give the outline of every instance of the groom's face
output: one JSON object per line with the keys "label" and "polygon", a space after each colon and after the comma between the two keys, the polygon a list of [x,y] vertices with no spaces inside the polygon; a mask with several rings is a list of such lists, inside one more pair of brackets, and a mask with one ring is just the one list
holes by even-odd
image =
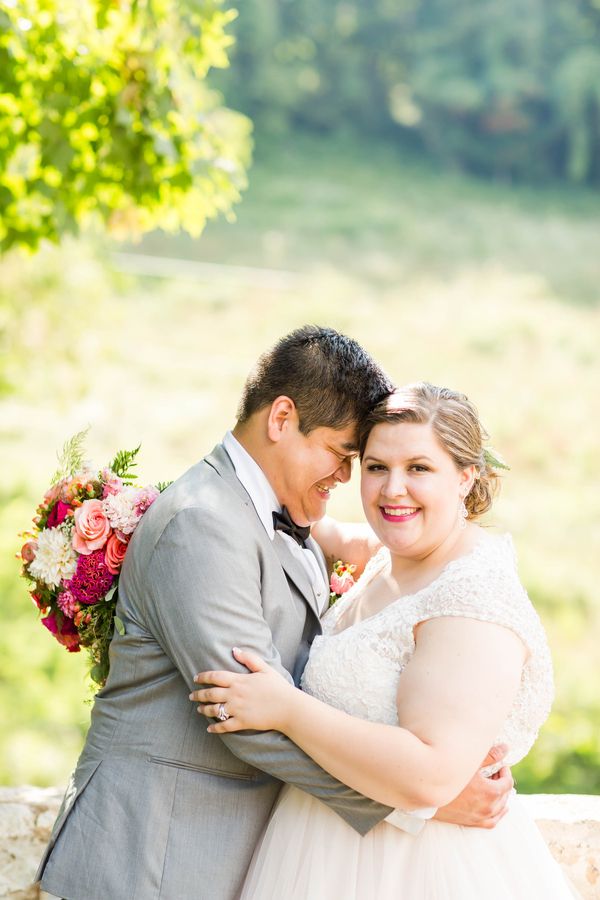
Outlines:
{"label": "groom's face", "polygon": [[357,455],[356,429],[353,425],[340,429],[319,426],[306,435],[300,431],[297,423],[291,423],[281,447],[281,461],[276,478],[275,491],[281,504],[287,507],[292,519],[299,525],[308,525],[320,520],[326,513],[331,491],[339,484],[350,480],[352,464]]}

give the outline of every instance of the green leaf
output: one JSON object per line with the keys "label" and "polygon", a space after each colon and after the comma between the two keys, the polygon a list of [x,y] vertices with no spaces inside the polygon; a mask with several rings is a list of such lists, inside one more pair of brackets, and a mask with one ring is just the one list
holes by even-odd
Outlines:
{"label": "green leaf", "polygon": [[114,620],[115,629],[121,636],[125,635],[125,627],[123,621],[119,617],[115,615]]}
{"label": "green leaf", "polygon": [[102,686],[104,682],[105,678],[102,665],[98,663],[91,668],[90,672],[90,676],[93,681],[97,684]]}
{"label": "green leaf", "polygon": [[[172,230],[187,227],[186,203],[200,192],[205,208],[202,220],[230,211],[244,185],[250,147],[250,122],[243,116],[224,107],[220,97],[206,85],[209,68],[225,65],[232,38],[226,32],[232,14],[219,8],[225,0],[155,0],[151,3],[118,3],[102,0],[29,0],[25,3],[3,4],[0,13],[0,197],[0,249],[18,246],[36,250],[42,238],[57,242],[68,232],[76,232],[93,218],[117,237],[137,237],[168,222]],[[225,181],[214,178],[210,165],[223,159],[228,165]],[[207,169],[201,176],[192,169],[197,158],[206,159]],[[43,199],[48,206],[41,216],[39,179],[44,180]],[[111,199],[97,197],[108,184]],[[52,171],[46,178],[42,173],[49,165]],[[115,168],[122,170],[123,177],[115,176]]]}
{"label": "green leaf", "polygon": [[493,469],[505,470],[509,471],[510,467],[499,455],[496,451],[491,448],[484,448],[483,452],[484,460],[487,466]]}
{"label": "green leaf", "polygon": [[126,482],[134,481],[137,476],[131,470],[138,464],[135,460],[141,447],[141,443],[138,447],[130,451],[120,451],[116,454],[109,467],[115,474]]}

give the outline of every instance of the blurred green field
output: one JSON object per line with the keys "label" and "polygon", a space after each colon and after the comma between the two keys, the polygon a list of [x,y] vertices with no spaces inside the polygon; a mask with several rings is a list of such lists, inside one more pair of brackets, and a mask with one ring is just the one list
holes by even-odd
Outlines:
{"label": "blurred green field", "polygon": [[[548,629],[556,667],[557,697],[554,710],[533,752],[515,771],[520,789],[594,793],[600,791],[600,663],[596,649],[600,639],[600,494],[598,480],[600,357],[600,215],[597,194],[575,189],[536,189],[481,182],[437,171],[390,148],[299,139],[259,149],[236,223],[214,223],[199,241],[156,234],[137,247],[108,245],[93,237],[30,257],[10,256],[0,263],[0,324],[5,335],[3,378],[13,389],[0,399],[3,472],[0,523],[0,783],[62,784],[79,753],[89,716],[84,656],[69,655],[41,628],[17,569],[18,532],[25,529],[56,465],[55,453],[68,436],[90,423],[89,454],[98,465],[107,463],[116,448],[142,445],[139,470],[144,481],[172,479],[210,449],[233,421],[240,387],[259,352],[284,332],[304,322],[328,323],[358,338],[399,382],[420,378],[462,389],[477,403],[495,446],[512,466],[490,522],[514,533],[522,576]],[[179,257],[211,263],[193,278],[182,266],[180,279],[125,275],[115,252]],[[338,516],[360,519],[357,484],[338,490],[330,508]]]}

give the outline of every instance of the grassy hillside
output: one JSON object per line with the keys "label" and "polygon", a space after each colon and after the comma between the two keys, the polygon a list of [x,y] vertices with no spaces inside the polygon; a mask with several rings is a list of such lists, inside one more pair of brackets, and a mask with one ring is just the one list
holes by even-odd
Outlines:
{"label": "grassy hillside", "polygon": [[[495,446],[512,465],[491,522],[514,533],[523,578],[548,628],[556,666],[557,696],[554,712],[531,756],[516,771],[521,789],[600,791],[600,758],[597,644],[600,638],[600,496],[597,472],[599,438],[600,232],[598,197],[582,191],[536,190],[442,175],[389,149],[303,141],[258,151],[249,191],[239,209],[237,222],[213,224],[199,242],[156,234],[136,248],[73,243],[29,259],[10,257],[0,264],[0,305],[7,334],[5,379],[16,388],[0,402],[3,473],[0,535],[0,710],[9,727],[0,732],[0,782],[63,782],[78,753],[89,717],[83,658],[68,655],[45,634],[19,580],[13,553],[55,466],[55,453],[66,437],[90,423],[89,456],[103,465],[117,448],[141,445],[140,470],[144,481],[173,478],[213,446],[233,419],[241,383],[260,351],[282,333],[308,320],[333,325],[357,337],[399,382],[423,378],[465,390],[478,405]],[[178,257],[212,264],[194,273],[174,265],[175,279],[123,275],[114,251]],[[361,518],[356,483],[338,490],[331,507],[336,515]]]}

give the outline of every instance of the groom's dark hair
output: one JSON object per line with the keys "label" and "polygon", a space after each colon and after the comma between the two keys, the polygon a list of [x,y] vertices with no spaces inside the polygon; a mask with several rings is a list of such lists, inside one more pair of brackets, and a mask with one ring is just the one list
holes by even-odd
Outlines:
{"label": "groom's dark hair", "polygon": [[306,435],[317,427],[344,428],[353,423],[360,423],[370,409],[394,390],[393,384],[381,368],[357,342],[333,329],[312,325],[306,325],[281,338],[274,346],[260,357],[254,370],[246,381],[238,411],[238,422],[243,423],[259,410],[269,405],[279,396],[285,395],[293,399],[298,412],[300,430]]}

